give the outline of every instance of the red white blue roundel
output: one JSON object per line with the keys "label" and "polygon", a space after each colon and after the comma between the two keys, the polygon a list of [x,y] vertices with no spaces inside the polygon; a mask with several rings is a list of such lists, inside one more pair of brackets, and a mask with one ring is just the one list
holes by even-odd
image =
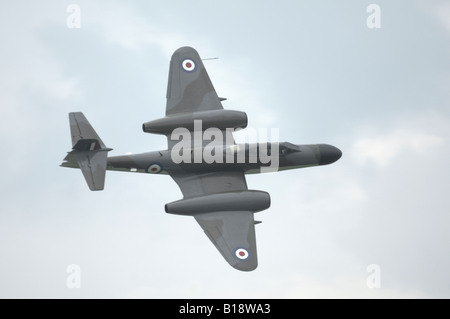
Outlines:
{"label": "red white blue roundel", "polygon": [[161,172],[162,169],[160,165],[156,163],[151,164],[147,169],[147,172],[150,173],[156,174],[160,172]]}
{"label": "red white blue roundel", "polygon": [[181,65],[184,70],[188,72],[191,72],[195,70],[196,66],[195,62],[191,59],[187,58],[182,61]]}
{"label": "red white blue roundel", "polygon": [[237,250],[236,248],[235,255],[238,259],[243,260],[247,259],[249,257],[249,253],[246,249],[242,248],[238,248]]}

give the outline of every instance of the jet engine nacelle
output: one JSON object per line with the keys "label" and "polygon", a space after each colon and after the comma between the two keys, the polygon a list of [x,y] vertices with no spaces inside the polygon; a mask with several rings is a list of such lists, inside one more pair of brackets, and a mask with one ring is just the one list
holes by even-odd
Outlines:
{"label": "jet engine nacelle", "polygon": [[210,128],[217,128],[224,131],[227,128],[245,128],[247,125],[247,116],[245,112],[228,110],[209,110],[207,111],[202,111],[190,113],[183,113],[171,115],[162,118],[147,122],[143,124],[143,131],[147,133],[169,135],[177,128],[185,128],[190,131],[194,131],[194,121],[201,120],[201,129],[204,130]]}
{"label": "jet engine nacelle", "polygon": [[170,214],[185,215],[191,215],[203,213],[208,213],[222,211],[245,211],[258,212],[266,209],[270,207],[270,196],[267,192],[251,190],[244,191],[240,191],[205,195],[201,196],[183,199],[165,205],[165,211]]}

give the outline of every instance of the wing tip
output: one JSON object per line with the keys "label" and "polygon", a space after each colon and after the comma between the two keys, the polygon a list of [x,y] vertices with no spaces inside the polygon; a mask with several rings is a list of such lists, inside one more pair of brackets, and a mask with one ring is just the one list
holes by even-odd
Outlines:
{"label": "wing tip", "polygon": [[197,53],[198,53],[197,50],[196,50],[192,47],[188,46],[184,46],[179,48],[172,54],[177,54],[189,52],[193,52],[193,51]]}
{"label": "wing tip", "polygon": [[257,262],[237,262],[236,264],[232,265],[231,266],[236,269],[241,271],[246,272],[254,271],[257,267],[258,266]]}

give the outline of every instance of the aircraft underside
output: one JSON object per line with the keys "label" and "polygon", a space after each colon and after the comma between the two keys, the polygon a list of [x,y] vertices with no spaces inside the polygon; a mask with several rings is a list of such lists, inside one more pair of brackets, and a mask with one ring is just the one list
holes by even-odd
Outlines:
{"label": "aircraft underside", "polygon": [[165,212],[171,214],[193,216],[205,233],[227,262],[233,267],[242,271],[252,271],[258,266],[256,244],[255,225],[261,222],[254,220],[254,213],[270,208],[271,197],[267,192],[248,189],[245,174],[272,172],[283,170],[331,164],[339,159],[343,153],[337,148],[327,144],[296,145],[287,142],[275,143],[236,144],[232,133],[247,126],[247,114],[241,111],[225,110],[221,104],[225,99],[218,96],[197,51],[189,47],[182,47],[175,51],[170,62],[166,100],[166,117],[146,122],[142,126],[143,132],[162,135],[167,138],[167,150],[107,157],[111,149],[105,145],[82,112],[70,112],[69,119],[72,143],[72,150],[64,157],[63,167],[80,168],[90,190],[99,191],[104,189],[106,170],[154,174],[168,174],[178,184],[184,198],[164,205]]}

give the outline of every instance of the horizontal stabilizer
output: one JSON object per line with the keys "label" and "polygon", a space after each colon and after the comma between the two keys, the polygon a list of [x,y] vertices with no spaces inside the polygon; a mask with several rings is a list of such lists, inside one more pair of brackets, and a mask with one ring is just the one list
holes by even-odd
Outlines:
{"label": "horizontal stabilizer", "polygon": [[104,190],[104,185],[106,172],[107,158],[107,151],[82,151],[80,152],[75,152],[74,155],[76,159],[90,190],[94,191],[99,190]]}

